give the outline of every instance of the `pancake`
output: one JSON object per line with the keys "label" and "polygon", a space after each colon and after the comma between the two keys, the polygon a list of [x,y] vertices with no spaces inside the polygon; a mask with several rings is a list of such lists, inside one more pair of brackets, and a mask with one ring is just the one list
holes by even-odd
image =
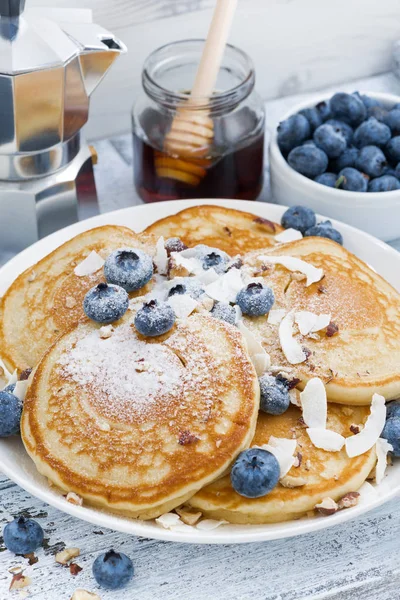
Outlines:
{"label": "pancake", "polygon": [[183,210],[178,213],[155,222],[146,229],[144,233],[153,235],[157,237],[162,236],[166,239],[174,237],[178,237],[189,247],[201,244],[219,248],[232,256],[261,248],[275,245],[275,236],[284,230],[281,226],[266,219],[242,211],[225,208],[220,206],[202,205]]}
{"label": "pancake", "polygon": [[115,249],[126,246],[141,248],[154,255],[154,244],[144,236],[137,236],[130,228],[108,225],[87,231],[73,238],[18,276],[0,301],[0,355],[10,371],[17,369],[21,371],[35,366],[43,354],[57,338],[84,317],[83,308],[83,298],[89,289],[104,280],[102,268],[92,275],[79,277],[74,272],[74,268],[94,250],[104,259]]}
{"label": "pancake", "polygon": [[[255,435],[251,446],[267,444],[271,435],[276,437],[297,439],[297,450],[301,455],[301,463],[299,467],[292,466],[285,480],[298,487],[285,487],[280,483],[266,496],[254,499],[245,498],[233,491],[229,474],[201,490],[189,502],[190,506],[203,512],[204,516],[217,519],[224,519],[232,523],[271,523],[296,519],[304,516],[325,498],[329,497],[337,501],[349,492],[357,491],[369,475],[376,462],[375,447],[365,454],[349,459],[344,448],[339,452],[328,452],[318,449],[311,443],[304,426],[299,419],[302,412],[293,406],[281,416],[271,416],[260,412]],[[342,407],[330,404],[328,408],[328,428],[348,437],[351,433],[349,428],[353,423],[360,424],[364,423],[370,411],[365,407]]]}
{"label": "pancake", "polygon": [[[300,379],[300,389],[311,377],[320,377],[326,385],[328,400],[344,404],[359,405],[369,405],[374,392],[390,400],[400,397],[400,294],[358,258],[336,243],[324,238],[305,238],[274,249],[267,248],[265,252],[257,251],[244,256],[245,268],[263,278],[266,284],[271,286],[275,293],[274,309],[283,308],[287,312],[294,310],[310,311],[315,314],[331,314],[332,321],[338,328],[337,333],[329,337],[335,331],[324,329],[311,336],[301,336],[296,326],[295,337],[309,355],[306,361],[299,364],[290,364],[283,353],[279,337],[279,325],[268,324],[268,317],[243,317],[246,325],[259,336],[274,365],[284,366],[294,377]],[[310,264],[323,269],[324,275],[323,279],[306,287],[306,281],[281,265],[262,264],[258,257],[263,254],[297,257]]]}
{"label": "pancake", "polygon": [[109,339],[101,339],[98,325],[82,323],[59,339],[46,354],[34,373],[25,400],[21,428],[23,442],[39,471],[64,492],[74,491],[89,504],[143,519],[155,518],[181,504],[202,487],[225,473],[239,452],[248,447],[254,435],[259,405],[259,384],[243,340],[236,329],[218,320],[197,315],[177,322],[172,331],[161,339],[139,339],[129,319],[125,317]]}

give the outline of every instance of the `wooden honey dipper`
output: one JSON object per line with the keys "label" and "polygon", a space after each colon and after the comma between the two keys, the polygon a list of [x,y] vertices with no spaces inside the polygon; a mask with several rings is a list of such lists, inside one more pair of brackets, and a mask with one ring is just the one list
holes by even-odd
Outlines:
{"label": "wooden honey dipper", "polygon": [[164,151],[156,153],[155,162],[156,172],[159,177],[178,180],[193,186],[197,186],[206,174],[206,169],[210,162],[207,157],[214,135],[213,121],[207,109],[195,108],[205,105],[214,92],[224,52],[238,0],[217,0],[212,20],[192,89],[187,101],[179,107],[164,141]]}

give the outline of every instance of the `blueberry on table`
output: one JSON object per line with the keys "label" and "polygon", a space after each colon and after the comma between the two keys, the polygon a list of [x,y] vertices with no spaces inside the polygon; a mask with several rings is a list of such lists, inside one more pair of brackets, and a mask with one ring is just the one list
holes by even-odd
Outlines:
{"label": "blueberry on table", "polygon": [[288,159],[289,165],[295,170],[303,175],[313,179],[327,170],[328,162],[328,157],[324,151],[317,147],[314,147],[310,145],[305,145],[294,148],[289,154]]}
{"label": "blueberry on table", "polygon": [[400,136],[395,136],[386,144],[385,149],[385,153],[387,157],[392,163],[397,164],[400,160]]}
{"label": "blueberry on table", "polygon": [[273,290],[261,283],[250,283],[238,293],[236,301],[243,313],[249,316],[261,316],[267,314],[271,309],[275,300]]}
{"label": "blueberry on table", "polygon": [[277,129],[278,133],[277,137],[278,145],[283,154],[287,154],[294,148],[310,137],[311,131],[310,125],[306,117],[301,114],[295,114],[280,123]]}
{"label": "blueberry on table", "polygon": [[268,414],[275,415],[281,415],[290,407],[290,397],[288,387],[281,381],[272,376],[266,374],[259,378],[260,390],[260,410]]}
{"label": "blueberry on table", "polygon": [[359,125],[366,117],[366,108],[363,101],[358,97],[354,95],[341,92],[338,92],[330,100],[331,111],[334,118],[344,121],[352,125]]}
{"label": "blueberry on table", "polygon": [[43,529],[35,520],[19,517],[6,525],[3,532],[4,544],[12,553],[24,555],[33,552],[42,545],[44,536]]}
{"label": "blueberry on table", "polygon": [[329,158],[337,158],[347,148],[347,142],[341,130],[329,124],[323,124],[315,130],[313,138],[315,144],[325,152]]}
{"label": "blueberry on table", "polygon": [[0,392],[0,438],[4,438],[19,433],[20,429],[20,423],[22,412],[22,402],[9,391],[4,390]]}
{"label": "blueberry on table", "polygon": [[400,189],[400,183],[398,179],[394,176],[385,174],[385,175],[381,176],[370,181],[368,185],[368,192],[384,192],[396,190]]}
{"label": "blueberry on table", "polygon": [[385,155],[381,149],[373,145],[362,147],[356,162],[356,168],[363,173],[365,173],[371,177],[378,177],[384,174],[387,164],[387,160]]}
{"label": "blueberry on table", "polygon": [[392,135],[396,135],[400,134],[400,108],[394,108],[388,112],[384,120],[384,123],[390,128]]}
{"label": "blueberry on table", "polygon": [[316,224],[316,217],[315,212],[310,208],[305,206],[298,205],[290,207],[286,210],[281,219],[281,225],[286,229],[292,228],[297,230],[304,234],[305,231]]}
{"label": "blueberry on table", "polygon": [[319,224],[309,229],[304,233],[305,237],[309,237],[313,236],[318,237],[322,237],[333,240],[343,246],[343,238],[340,232],[333,228],[331,221],[327,220],[327,221],[319,223]]}
{"label": "blueberry on table", "polygon": [[329,187],[335,188],[336,183],[338,176],[337,174],[328,172],[326,172],[316,177],[314,181],[321,184],[326,186]]}
{"label": "blueberry on table", "polygon": [[400,401],[398,400],[396,401],[390,402],[386,405],[387,411],[386,418],[388,419],[392,417],[400,417]]}
{"label": "blueberry on table", "polygon": [[343,153],[337,158],[330,162],[330,166],[334,171],[338,173],[338,172],[347,167],[354,167],[357,159],[359,155],[359,149],[354,147],[350,147],[345,149]]}
{"label": "blueberry on table", "polygon": [[122,287],[105,283],[101,283],[89,290],[84,299],[83,308],[87,317],[96,322],[104,324],[112,323],[120,319],[126,312],[129,306],[129,297],[127,293]]}
{"label": "blueberry on table", "polygon": [[137,331],[142,335],[148,337],[155,337],[166,333],[171,330],[175,322],[176,317],[173,309],[168,303],[152,300],[144,305],[137,311],[134,322]]}
{"label": "blueberry on table", "polygon": [[237,316],[236,311],[234,307],[228,304],[221,302],[216,302],[210,313],[213,317],[226,322],[232,325],[235,325]]}
{"label": "blueberry on table", "polygon": [[338,175],[337,184],[338,188],[348,191],[366,192],[368,187],[368,176],[362,173],[358,170],[352,167],[346,167],[340,171]]}
{"label": "blueberry on table", "polygon": [[194,299],[199,299],[205,292],[204,288],[200,285],[198,281],[191,277],[186,277],[182,278],[179,278],[179,283],[177,283],[170,288],[168,293],[168,297],[175,295],[181,295],[186,294],[190,296]]}
{"label": "blueberry on table", "polygon": [[114,590],[123,588],[127,585],[134,575],[134,569],[132,561],[127,555],[111,550],[98,556],[93,563],[92,571],[96,581],[101,587]]}
{"label": "blueberry on table", "polygon": [[240,453],[233,466],[231,472],[231,481],[233,489],[242,496],[249,498],[257,498],[267,495],[278,483],[280,476],[280,467],[278,461],[274,455],[266,450],[255,448],[251,448]]}
{"label": "blueberry on table", "polygon": [[353,133],[354,133],[352,128],[349,124],[339,120],[335,119],[330,119],[326,121],[326,125],[330,125],[341,132],[345,139],[346,139],[347,145],[351,145],[353,137]]}
{"label": "blueberry on table", "polygon": [[386,420],[385,426],[380,436],[385,439],[393,446],[393,450],[392,454],[397,457],[400,457],[400,416],[392,416]]}
{"label": "blueberry on table", "polygon": [[123,248],[112,252],[105,262],[104,267],[104,272],[107,282],[122,287],[128,292],[136,291],[146,285],[153,275],[153,262],[151,257],[143,251],[132,248]]}
{"label": "blueberry on table", "polygon": [[373,117],[377,119],[378,121],[385,122],[388,112],[388,110],[381,106],[372,106],[367,108],[367,117]]}
{"label": "blueberry on table", "polygon": [[309,108],[303,109],[298,112],[302,115],[309,121],[311,133],[317,129],[322,123],[322,119],[321,114],[317,107],[313,107]]}
{"label": "blueberry on table", "polygon": [[385,146],[391,137],[391,130],[387,125],[379,121],[373,117],[371,117],[362,123],[355,131],[353,141],[355,145],[359,148],[370,145],[373,145],[381,147]]}

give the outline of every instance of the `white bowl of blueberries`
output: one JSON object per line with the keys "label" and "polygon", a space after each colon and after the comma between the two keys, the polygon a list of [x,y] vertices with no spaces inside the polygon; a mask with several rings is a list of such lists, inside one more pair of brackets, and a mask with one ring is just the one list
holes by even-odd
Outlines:
{"label": "white bowl of blueberries", "polygon": [[400,97],[382,93],[355,92],[351,94],[338,92],[329,99],[323,98],[299,105],[284,117],[272,137],[270,151],[271,186],[274,199],[280,204],[292,206],[305,205],[317,212],[357,227],[387,241],[400,238]]}

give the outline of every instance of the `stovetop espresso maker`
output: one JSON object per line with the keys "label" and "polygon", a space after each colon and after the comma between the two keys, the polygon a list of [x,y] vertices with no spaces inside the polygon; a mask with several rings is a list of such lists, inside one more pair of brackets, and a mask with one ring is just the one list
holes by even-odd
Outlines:
{"label": "stovetop espresso maker", "polygon": [[[91,151],[82,136],[81,129],[88,120],[90,96],[118,56],[126,50],[124,44],[106,30],[90,22],[79,22],[71,10],[71,21],[59,23],[45,17],[43,12],[25,11],[25,0],[0,0],[0,250],[17,251],[58,229],[97,212],[97,199],[93,175],[93,163]],[[63,11],[63,18],[70,11]]]}

